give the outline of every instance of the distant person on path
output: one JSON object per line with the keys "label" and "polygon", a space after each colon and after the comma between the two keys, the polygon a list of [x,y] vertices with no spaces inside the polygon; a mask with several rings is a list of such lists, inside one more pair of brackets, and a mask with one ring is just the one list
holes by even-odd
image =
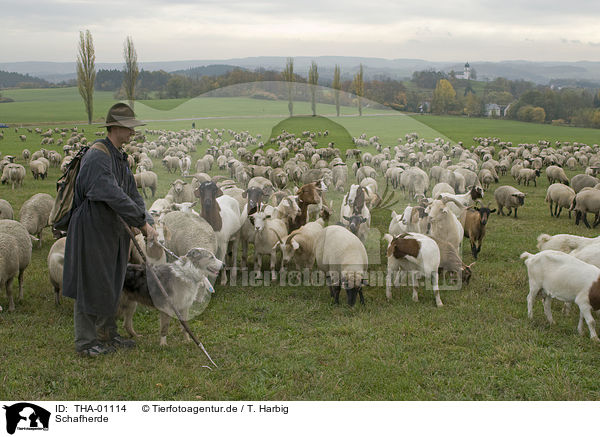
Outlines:
{"label": "distant person on path", "polygon": [[84,156],[76,181],[72,217],[69,224],[65,252],[63,282],[63,294],[74,299],[75,348],[80,355],[93,357],[113,352],[118,348],[130,348],[135,346],[135,341],[121,337],[117,332],[116,317],[120,295],[122,291],[129,254],[130,238],[119,217],[123,218],[128,225],[139,228],[149,241],[156,237],[152,218],[146,212],[144,202],[136,187],[135,180],[127,162],[127,156],[122,149],[124,144],[128,143],[135,132],[134,128],[145,124],[136,119],[133,110],[125,103],[118,103],[110,108],[106,119],[107,137],[101,141],[107,151],[91,147]]}

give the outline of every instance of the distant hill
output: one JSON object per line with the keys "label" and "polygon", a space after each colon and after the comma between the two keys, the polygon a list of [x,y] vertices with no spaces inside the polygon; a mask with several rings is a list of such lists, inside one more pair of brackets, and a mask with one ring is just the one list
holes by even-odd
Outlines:
{"label": "distant hill", "polygon": [[205,76],[220,76],[226,74],[235,69],[241,67],[234,66],[232,65],[217,64],[213,65],[203,66],[198,67],[190,68],[183,70],[172,71],[174,74],[178,74],[187,76],[191,78],[197,78]]}
{"label": "distant hill", "polygon": [[[600,83],[600,62],[583,61],[577,62],[535,62],[519,60],[492,62],[478,62],[470,59],[454,62],[439,62],[416,59],[392,59],[361,57],[333,56],[322,56],[312,57],[300,56],[294,58],[294,71],[305,77],[313,59],[318,65],[320,78],[325,82],[330,81],[333,75],[333,69],[336,64],[340,65],[343,80],[351,79],[362,62],[364,69],[365,78],[369,79],[378,76],[385,76],[395,79],[403,79],[411,77],[414,71],[432,69],[447,72],[452,71],[461,72],[467,60],[471,67],[476,70],[478,80],[492,80],[498,77],[503,77],[513,80],[526,80],[545,85],[553,80],[570,79]],[[251,70],[261,68],[281,71],[285,67],[286,57],[248,57],[223,60],[200,60],[149,62],[139,62],[140,68],[149,71],[163,70],[167,72],[177,72],[182,74],[199,68],[198,75],[213,75],[211,68],[239,67]],[[14,63],[0,63],[0,70],[32,75],[53,82],[75,79],[75,62],[16,62]],[[123,63],[97,63],[97,69],[119,70],[123,68]]]}
{"label": "distant hill", "polygon": [[48,87],[51,85],[48,81],[35,77],[31,76],[27,74],[22,74],[13,72],[9,72],[0,70],[0,89],[11,88],[15,87],[34,88],[43,88]]}

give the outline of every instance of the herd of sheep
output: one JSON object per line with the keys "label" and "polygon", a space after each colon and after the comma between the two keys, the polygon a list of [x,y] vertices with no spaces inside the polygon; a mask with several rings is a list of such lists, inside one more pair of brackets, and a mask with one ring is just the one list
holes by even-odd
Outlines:
{"label": "herd of sheep", "polygon": [[[196,246],[211,250],[226,266],[221,272],[221,285],[237,283],[238,269],[248,269],[248,250],[252,248],[254,272],[261,278],[263,257],[269,258],[269,273],[271,280],[288,272],[323,272],[334,300],[338,303],[341,289],[345,290],[348,304],[364,303],[363,287],[370,284],[368,247],[375,235],[386,247],[385,295],[391,300],[392,290],[408,274],[415,302],[420,278],[434,292],[436,305],[441,306],[439,278],[446,274],[466,284],[474,271],[462,261],[462,241],[468,237],[474,259],[480,255],[488,221],[492,213],[518,217],[518,209],[524,207],[527,195],[512,185],[536,186],[544,171],[550,184],[546,196],[551,216],[559,217],[563,208],[575,212],[575,222],[595,227],[600,221],[600,181],[595,177],[600,167],[600,151],[597,145],[540,143],[515,145],[492,138],[473,138],[477,146],[467,147],[440,139],[428,142],[411,133],[399,139],[396,146],[384,146],[377,137],[355,137],[353,147],[343,151],[331,143],[326,147],[317,147],[316,136],[327,137],[327,132],[305,132],[298,136],[285,131],[265,144],[259,135],[222,129],[196,129],[179,131],[147,130],[124,147],[138,187],[148,200],[148,210],[154,217],[161,244],[180,257]],[[600,241],[565,234],[553,237],[546,235],[539,236],[540,255],[523,254],[530,278],[529,316],[535,295],[543,292],[545,312],[550,322],[549,303],[551,298],[577,303],[581,311],[580,332],[583,320],[587,321],[592,339],[597,339],[590,311],[600,309]],[[0,279],[7,292],[10,311],[15,309],[11,283],[18,276],[21,299],[23,273],[30,261],[34,241],[40,246],[53,202],[52,195],[37,193],[21,205],[18,222],[10,204],[0,198]],[[25,148],[20,158],[29,167],[16,163],[16,156],[0,156],[3,190],[22,188],[28,170],[34,179],[45,179],[51,166],[64,170],[75,153],[90,142],[77,129],[50,129],[37,132],[46,146],[62,147],[61,152],[46,147],[32,153]],[[63,237],[53,245],[48,256],[49,277],[59,302],[64,248]],[[374,211],[389,210],[397,198],[409,204],[399,213],[392,211],[388,228],[377,231],[371,228]],[[138,235],[150,263],[167,263],[170,258],[159,245],[146,245]],[[157,198],[160,182],[155,166],[164,166],[163,178],[169,178],[169,190],[163,197]],[[556,276],[556,263],[563,264],[560,291],[548,278]],[[485,191],[492,189],[496,206],[481,204]],[[495,186],[507,172],[514,178],[515,184]],[[584,171],[569,179],[563,169]],[[138,253],[132,249],[131,262],[142,263]],[[596,215],[592,226],[587,219],[587,213]],[[332,199],[340,197],[342,202],[335,206]]]}

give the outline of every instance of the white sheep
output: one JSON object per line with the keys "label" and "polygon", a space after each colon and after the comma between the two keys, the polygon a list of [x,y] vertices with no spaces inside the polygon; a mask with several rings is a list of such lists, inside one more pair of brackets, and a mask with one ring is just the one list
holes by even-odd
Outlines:
{"label": "white sheep", "polygon": [[402,234],[395,237],[389,234],[385,234],[384,239],[388,242],[387,253],[386,297],[392,300],[392,286],[397,280],[401,271],[407,272],[411,279],[411,283],[413,290],[412,297],[413,301],[418,302],[418,295],[416,284],[419,275],[424,275],[427,281],[430,281],[434,292],[436,304],[440,308],[443,304],[439,293],[438,276],[438,270],[440,263],[440,251],[436,242],[431,238],[422,234],[410,232]]}
{"label": "white sheep", "polygon": [[49,215],[54,205],[54,199],[49,194],[43,193],[37,193],[23,203],[19,213],[20,221],[26,228],[30,235],[36,236],[39,241],[39,247],[42,248],[42,232],[44,228],[48,226]]}
{"label": "white sheep", "polygon": [[600,268],[580,260],[569,254],[552,250],[546,250],[534,255],[524,251],[519,257],[524,260],[528,271],[529,283],[529,292],[527,298],[528,317],[533,320],[533,305],[536,297],[541,291],[544,296],[544,311],[549,324],[554,324],[551,311],[551,299],[554,298],[569,303],[574,302],[579,306],[580,312],[578,327],[578,332],[583,335],[583,320],[585,319],[589,329],[590,337],[593,341],[599,341],[595,328],[595,321],[590,310],[600,311]]}
{"label": "white sheep", "polygon": [[14,279],[19,273],[19,259],[13,255],[19,251],[18,243],[15,237],[7,233],[0,232],[0,290],[5,287],[9,305],[9,311],[14,311],[15,307],[12,291],[12,284]]}
{"label": "white sheep", "polygon": [[[554,183],[548,187],[545,202],[549,203],[550,212],[551,216],[555,216],[558,218],[563,208],[567,208],[569,212],[569,218],[571,218],[571,206],[576,194],[574,190],[568,186],[562,183]],[[553,204],[555,205],[553,210]]]}
{"label": "white sheep", "polygon": [[2,175],[0,180],[2,184],[11,184],[13,191],[16,185],[18,187],[23,187],[23,182],[25,178],[26,172],[25,168],[22,165],[10,163],[5,165],[2,171]]}
{"label": "white sheep", "polygon": [[13,209],[11,205],[7,200],[1,199],[0,200],[0,219],[11,219],[11,221],[14,217],[14,213]]}
{"label": "white sheep", "polygon": [[60,302],[60,297],[63,285],[63,276],[64,260],[66,237],[62,237],[53,244],[47,256],[47,263],[50,282],[54,290],[55,296],[55,302],[58,306]]}
{"label": "white sheep", "polygon": [[18,279],[19,283],[19,297],[22,301],[24,295],[23,284],[24,272],[31,260],[32,254],[32,240],[26,228],[19,222],[7,219],[0,220],[0,232],[9,234],[16,238],[18,245],[18,251],[16,252],[19,266],[19,275]]}
{"label": "white sheep", "polygon": [[362,291],[363,282],[367,280],[368,268],[368,257],[364,246],[358,238],[348,230],[341,226],[334,225],[324,228],[317,237],[317,244],[315,248],[315,258],[318,268],[325,273],[329,281],[331,294],[337,304],[339,301],[339,296],[342,286],[346,291],[348,305],[353,306],[356,301],[357,293],[360,297],[360,301],[364,305],[364,297]]}
{"label": "white sheep", "polygon": [[147,188],[149,188],[154,198],[157,187],[158,178],[156,173],[147,170],[139,173],[135,173],[134,176],[137,188],[142,190],[142,194],[146,199],[148,197],[145,190]]}
{"label": "white sheep", "polygon": [[186,182],[180,179],[177,179],[171,183],[171,187],[168,194],[172,196],[174,202],[178,203],[187,202],[194,202],[196,199],[194,194],[194,190],[193,185]]}
{"label": "white sheep", "polygon": [[497,205],[497,214],[504,215],[503,207],[507,207],[509,211],[508,212],[508,216],[510,216],[514,207],[515,213],[515,220],[517,217],[517,211],[520,206],[524,205],[524,201],[526,194],[521,192],[515,188],[511,186],[499,186],[494,192],[494,197],[496,201]]}
{"label": "white sheep", "polygon": [[197,217],[189,213],[178,211],[173,211],[166,214],[156,225],[158,236],[158,240],[178,256],[184,256],[187,252],[193,248],[199,247],[207,249],[214,253],[217,246],[215,233],[209,223],[201,217]]}

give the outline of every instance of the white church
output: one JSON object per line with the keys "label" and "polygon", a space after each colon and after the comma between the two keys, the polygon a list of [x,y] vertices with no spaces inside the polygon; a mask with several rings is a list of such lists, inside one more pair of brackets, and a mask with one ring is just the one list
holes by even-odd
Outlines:
{"label": "white church", "polygon": [[471,68],[468,62],[464,65],[464,70],[462,74],[457,74],[454,76],[458,79],[464,79],[469,80],[471,77]]}

